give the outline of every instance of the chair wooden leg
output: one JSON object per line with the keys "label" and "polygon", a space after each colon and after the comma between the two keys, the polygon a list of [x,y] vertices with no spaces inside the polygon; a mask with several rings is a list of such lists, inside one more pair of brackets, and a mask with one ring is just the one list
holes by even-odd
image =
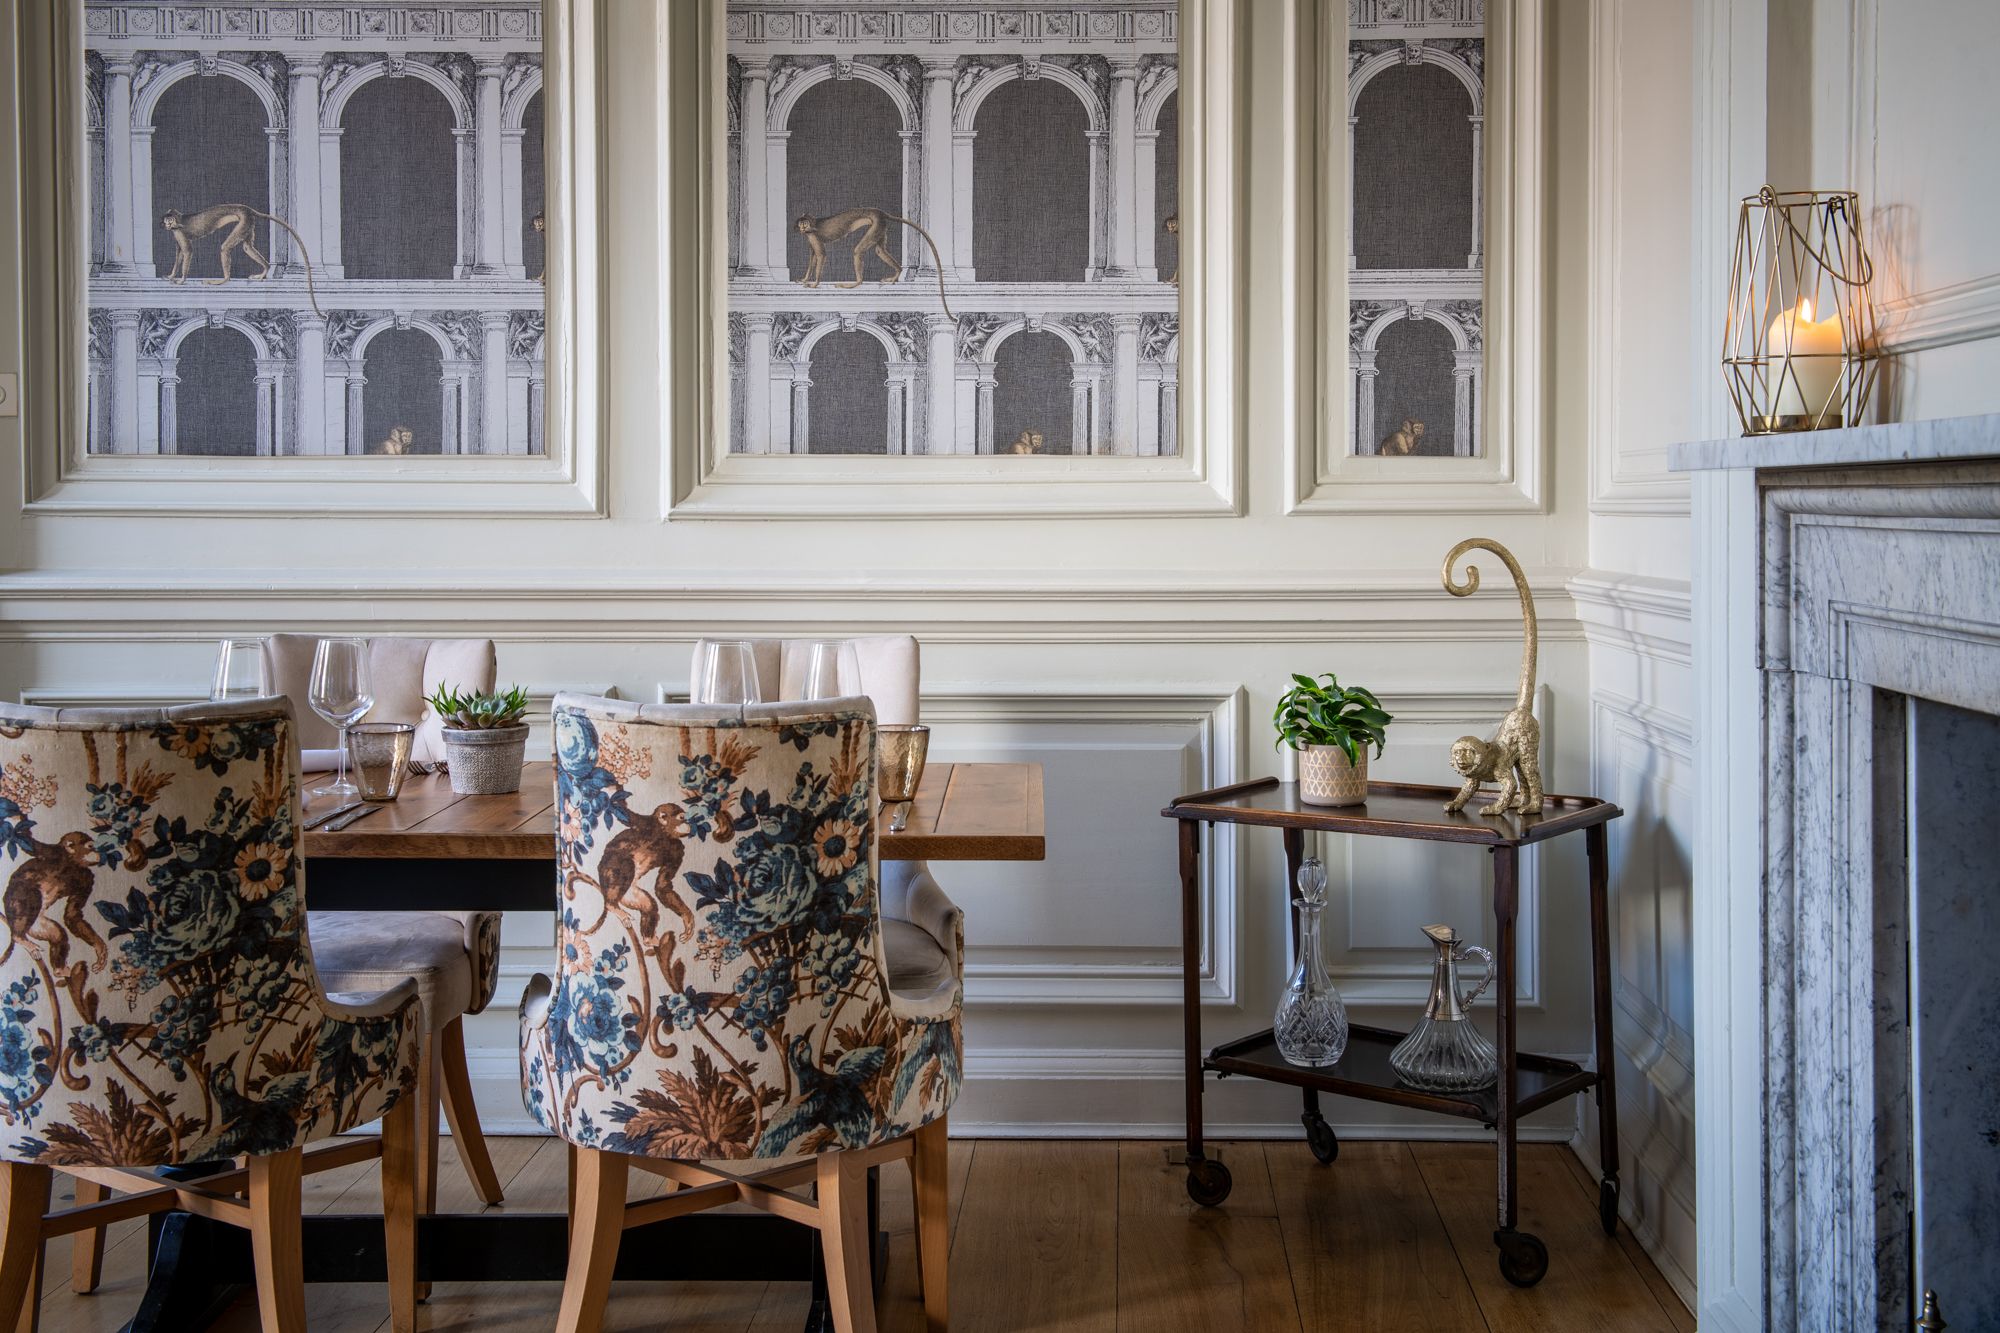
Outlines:
{"label": "chair wooden leg", "polygon": [[470,1082],[463,1025],[465,1016],[460,1015],[447,1024],[437,1036],[441,1065],[441,1088],[443,1109],[462,1162],[478,1196],[488,1205],[502,1203],[503,1195],[480,1124]]}
{"label": "chair wooden leg", "polygon": [[[416,1209],[419,1217],[434,1213],[437,1194],[441,1076],[441,1048],[434,1034],[426,1034],[420,1044],[416,1093],[415,1157]],[[418,1283],[417,1296],[420,1301],[427,1300],[430,1292],[429,1283]]]}
{"label": "chair wooden leg", "polygon": [[0,1315],[17,1321],[25,1319],[31,1329],[39,1301],[39,1274],[42,1249],[42,1218],[48,1210],[52,1181],[50,1167],[8,1162],[0,1164]]}
{"label": "chair wooden leg", "polygon": [[389,1292],[393,1333],[412,1333],[416,1326],[417,1287],[416,1170],[416,1098],[405,1094],[382,1120],[382,1188]]}
{"label": "chair wooden leg", "polygon": [[576,1209],[577,1176],[578,1166],[578,1149],[575,1144],[565,1142],[566,1162],[566,1216],[568,1220],[567,1237],[573,1239],[577,1214]]}
{"label": "chair wooden leg", "polygon": [[46,1254],[39,1247],[34,1260],[21,1310],[15,1325],[15,1333],[38,1333],[42,1288],[43,1262]]}
{"label": "chair wooden leg", "polygon": [[876,1333],[876,1323],[867,1221],[867,1169],[854,1154],[836,1150],[820,1155],[817,1161],[819,1226],[824,1254],[829,1304],[837,1333]]}
{"label": "chair wooden leg", "polygon": [[263,1333],[306,1333],[302,1251],[302,1150],[296,1147],[280,1153],[250,1157],[248,1167],[251,1234],[260,1320]]}
{"label": "chair wooden leg", "polygon": [[625,1156],[594,1149],[575,1149],[575,1196],[571,1214],[571,1242],[558,1323],[559,1333],[597,1333],[601,1329],[622,1234],[629,1166]]}
{"label": "chair wooden leg", "polygon": [[[100,1285],[106,1228],[99,1227],[73,1233],[71,1290],[79,1294],[91,1293]],[[103,1201],[111,1195],[108,1187],[78,1179],[74,1181],[74,1198],[76,1205],[81,1206]]]}
{"label": "chair wooden leg", "polygon": [[944,1333],[948,1326],[949,1252],[948,1135],[944,1116],[916,1130],[911,1160],[920,1279],[928,1333]]}

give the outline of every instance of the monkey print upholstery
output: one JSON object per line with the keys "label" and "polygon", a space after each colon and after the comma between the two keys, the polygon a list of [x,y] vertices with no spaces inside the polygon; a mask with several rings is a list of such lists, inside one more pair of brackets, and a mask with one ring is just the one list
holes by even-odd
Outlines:
{"label": "monkey print upholstery", "polygon": [[[541,1125],[577,1145],[633,1155],[690,1159],[786,1158],[888,1142],[944,1115],[960,1088],[960,988],[956,981],[918,998],[889,990],[878,901],[874,712],[866,699],[787,704],[646,706],[565,695],[556,702],[559,975],[532,981],[521,1012],[525,1103]],[[953,938],[955,972],[963,938]]]}
{"label": "monkey print upholstery", "polygon": [[415,1086],[419,1017],[415,992],[406,986],[358,1007],[328,1000],[315,972],[305,930],[296,740],[289,708],[282,700],[162,710],[61,710],[0,706],[0,872],[9,938],[0,959],[0,1159],[56,1166],[188,1164],[284,1151],[373,1121]]}

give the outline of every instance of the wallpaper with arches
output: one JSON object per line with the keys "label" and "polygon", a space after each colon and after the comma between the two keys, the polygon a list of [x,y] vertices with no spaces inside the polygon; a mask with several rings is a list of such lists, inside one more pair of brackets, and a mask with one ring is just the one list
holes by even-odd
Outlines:
{"label": "wallpaper with arches", "polygon": [[1046,9],[974,0],[891,7],[841,0],[728,0],[726,85],[730,450],[740,453],[1160,456],[1178,454],[1179,276],[1178,0],[1078,0]]}
{"label": "wallpaper with arches", "polygon": [[1483,376],[1485,0],[1348,0],[1348,106],[1351,217],[1348,221],[1350,436],[1355,455],[1473,458],[1482,452]]}
{"label": "wallpaper with arches", "polygon": [[544,144],[541,0],[430,0],[420,4],[329,4],[279,0],[225,7],[140,0],[87,0],[84,17],[89,162],[89,451],[101,454],[240,456],[544,453]]}

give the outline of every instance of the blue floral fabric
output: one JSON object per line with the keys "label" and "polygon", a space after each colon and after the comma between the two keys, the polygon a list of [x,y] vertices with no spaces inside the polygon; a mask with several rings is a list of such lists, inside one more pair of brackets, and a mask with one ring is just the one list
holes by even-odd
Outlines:
{"label": "blue floral fabric", "polygon": [[556,709],[560,940],[558,977],[531,989],[522,1029],[526,1105],[543,1126],[578,1145],[637,1155],[683,1158],[772,1158],[885,1142],[945,1114],[960,1084],[960,996],[955,993],[920,1006],[901,1003],[887,988],[877,895],[874,727],[871,714],[802,704],[744,720],[713,709],[683,710],[678,722],[610,702],[560,701]]}
{"label": "blue floral fabric", "polygon": [[397,1006],[352,1011],[325,1000],[305,937],[296,750],[288,710],[267,705],[261,711],[224,708],[208,718],[182,710],[136,714],[122,723],[58,722],[41,710],[0,711],[0,870],[7,940],[0,956],[0,1159],[58,1165],[168,1166],[274,1152],[345,1131],[380,1116],[414,1081],[419,1019],[414,996]]}

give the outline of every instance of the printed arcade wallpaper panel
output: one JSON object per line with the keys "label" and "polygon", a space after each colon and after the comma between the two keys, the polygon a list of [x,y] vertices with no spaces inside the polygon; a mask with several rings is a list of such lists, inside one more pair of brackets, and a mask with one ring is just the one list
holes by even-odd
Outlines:
{"label": "printed arcade wallpaper panel", "polygon": [[730,0],[726,12],[730,415],[731,451],[756,454],[1177,455],[1180,260],[1177,0],[1070,0],[1062,6],[953,0],[894,6],[825,0]]}
{"label": "printed arcade wallpaper panel", "polygon": [[1352,213],[1348,233],[1352,453],[1361,455],[1470,457],[1480,455],[1483,365],[1485,0],[1349,0],[1348,83]]}
{"label": "printed arcade wallpaper panel", "polygon": [[418,5],[293,0],[224,6],[89,0],[84,13],[89,166],[89,445],[91,453],[247,456],[543,453],[544,110],[541,0],[434,0]]}

